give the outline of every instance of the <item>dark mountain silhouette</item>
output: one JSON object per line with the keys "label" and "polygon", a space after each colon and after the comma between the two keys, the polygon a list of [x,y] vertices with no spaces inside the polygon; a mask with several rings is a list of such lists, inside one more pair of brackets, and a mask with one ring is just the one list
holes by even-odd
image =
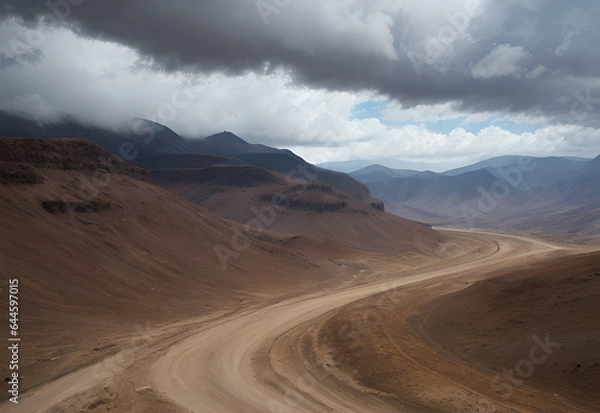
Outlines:
{"label": "dark mountain silhouette", "polygon": [[140,158],[134,160],[129,163],[149,170],[166,169],[172,169],[203,168],[218,164],[245,164],[241,160],[234,158],[213,155],[195,154],[186,155],[169,154],[165,155],[158,155]]}
{"label": "dark mountain silhouette", "polygon": [[197,145],[208,145],[211,149],[213,153],[225,156],[234,156],[243,155],[249,153],[277,153],[281,151],[285,151],[259,144],[251,144],[231,132],[225,131],[225,132],[214,134],[200,140],[194,140],[190,141],[190,144],[193,149],[197,151]]}
{"label": "dark mountain silhouette", "polygon": [[225,130],[224,132],[212,135],[204,139],[204,142],[215,146],[224,145],[231,147],[236,145],[243,146],[248,145],[248,143],[239,137],[232,133]]}
{"label": "dark mountain silhouette", "polygon": [[[353,178],[346,174],[329,170],[312,165],[289,150],[272,148],[261,144],[251,144],[247,142],[230,132],[223,132],[205,138],[197,143],[210,146],[210,153],[228,157],[238,158],[248,164],[280,173],[286,175],[290,178],[311,181],[320,181],[326,183],[358,200],[370,202],[370,195],[367,187]],[[191,142],[192,148],[195,148],[196,142]]]}
{"label": "dark mountain silhouette", "polygon": [[118,130],[105,129],[82,123],[70,117],[66,117],[51,123],[43,123],[23,118],[0,111],[0,137],[31,137],[35,138],[82,137],[91,140],[104,150],[123,157],[127,160],[134,158],[161,154],[192,153],[187,141],[172,130],[165,126],[151,121],[140,119],[132,120],[129,125],[124,125]]}
{"label": "dark mountain silhouette", "polygon": [[104,150],[113,153],[134,164],[150,169],[169,167],[174,168],[200,168],[206,166],[207,157],[195,157],[191,155],[213,155],[238,159],[248,164],[267,169],[287,175],[291,179],[324,182],[356,199],[369,203],[372,201],[367,187],[344,173],[331,171],[312,165],[289,150],[274,148],[259,144],[251,144],[230,132],[223,132],[201,139],[186,139],[164,125],[144,119],[135,119],[128,125],[122,126],[120,130],[110,130],[84,124],[68,116],[53,123],[41,123],[6,113],[0,111],[0,136],[11,137],[82,137],[91,140]]}

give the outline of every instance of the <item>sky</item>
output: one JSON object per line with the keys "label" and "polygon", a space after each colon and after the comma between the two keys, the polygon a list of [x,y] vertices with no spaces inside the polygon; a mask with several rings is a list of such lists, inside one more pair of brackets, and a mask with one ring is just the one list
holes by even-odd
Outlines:
{"label": "sky", "polygon": [[68,115],[94,125],[116,128],[137,117],[155,120],[188,137],[199,138],[227,129],[251,142],[289,148],[313,163],[366,159],[382,162],[393,160],[463,164],[505,154],[596,157],[600,152],[600,3],[591,1],[535,0],[174,0],[0,0],[0,110],[22,114],[43,123]]}

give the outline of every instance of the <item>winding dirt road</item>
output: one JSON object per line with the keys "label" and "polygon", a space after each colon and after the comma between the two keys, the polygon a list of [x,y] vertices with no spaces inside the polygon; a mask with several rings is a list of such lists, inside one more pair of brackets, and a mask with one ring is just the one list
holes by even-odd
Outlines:
{"label": "winding dirt road", "polygon": [[544,257],[563,248],[536,240],[508,235],[471,233],[483,241],[494,242],[499,246],[494,253],[476,257],[464,257],[427,268],[402,272],[397,279],[335,292],[325,292],[293,299],[241,316],[232,317],[206,329],[176,345],[155,365],[155,382],[160,391],[177,403],[194,412],[245,412],[349,412],[398,411],[384,404],[381,398],[340,385],[338,381],[316,376],[307,369],[301,360],[287,360],[271,352],[272,344],[285,332],[349,303],[389,289],[439,277],[454,277],[523,265],[536,257]]}
{"label": "winding dirt road", "polygon": [[170,326],[177,334],[167,334],[147,347],[140,350],[132,361],[119,370],[99,370],[97,365],[80,370],[24,394],[19,405],[0,403],[0,412],[37,412],[56,411],[56,405],[84,390],[100,385],[110,375],[120,375],[134,360],[148,363],[148,354],[169,350],[150,367],[154,391],[159,395],[193,412],[245,413],[332,412],[389,412],[398,411],[385,403],[385,399],[347,383],[343,384],[327,375],[319,375],[303,361],[278,353],[273,345],[282,335],[299,326],[355,301],[381,292],[440,277],[444,279],[485,274],[498,269],[509,268],[544,259],[553,254],[571,254],[572,250],[533,239],[508,235],[454,231],[455,236],[478,240],[488,247],[424,267],[399,271],[392,268],[382,268],[370,284],[301,296],[262,308],[224,316],[198,324]]}

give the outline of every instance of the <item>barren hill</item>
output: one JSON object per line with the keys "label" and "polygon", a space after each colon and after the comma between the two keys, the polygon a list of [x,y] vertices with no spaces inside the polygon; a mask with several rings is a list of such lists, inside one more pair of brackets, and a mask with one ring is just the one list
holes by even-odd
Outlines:
{"label": "barren hill", "polygon": [[368,203],[359,201],[329,184],[316,180],[308,179],[318,177],[305,171],[292,177],[251,165],[231,163],[226,157],[222,161],[202,168],[160,168],[152,170],[152,182],[170,191],[204,207],[214,214],[244,224],[266,226],[269,230],[284,233],[305,235],[317,239],[344,243],[348,246],[374,250],[432,251],[442,238],[427,225],[409,221],[383,212],[383,205],[375,200]]}
{"label": "barren hill", "polygon": [[[21,333],[29,348],[22,356],[22,370],[39,372],[23,383],[24,390],[113,353],[120,347],[114,336],[135,335],[139,326],[203,314],[229,310],[286,294],[292,285],[295,292],[341,282],[344,269],[333,260],[358,256],[356,251],[342,250],[333,244],[311,238],[276,233],[267,227],[259,231],[218,217],[178,196],[147,182],[148,171],[127,164],[84,139],[51,139],[0,139],[0,178],[0,206],[0,221],[3,233],[0,243],[0,262],[5,273],[18,279],[23,289],[21,304],[23,321],[28,327]],[[411,238],[422,232],[419,247],[425,250],[440,236],[429,228],[406,225],[407,233],[396,233],[397,238]],[[220,175],[208,174],[201,179],[223,179]],[[0,302],[6,308],[6,297],[3,293]],[[0,355],[2,364],[8,352]],[[237,173],[243,180],[248,174]]]}
{"label": "barren hill", "polygon": [[[324,280],[324,272],[335,272],[335,267],[324,254],[318,255],[319,244],[313,240],[289,242],[289,236],[250,233],[241,225],[214,216],[202,208],[145,181],[148,171],[127,164],[84,139],[64,139],[0,139],[0,177],[9,177],[0,181],[0,219],[3,235],[0,239],[0,261],[7,278],[18,278],[23,290],[21,298],[22,318],[27,327],[22,333],[29,349],[22,357],[22,370],[40,372],[24,382],[25,389],[81,366],[82,362],[110,354],[115,346],[110,337],[119,334],[134,334],[136,324],[156,323],[182,316],[200,315],[207,310],[220,309],[225,311],[241,300],[252,303],[259,294],[283,294],[291,284],[308,290]],[[346,255],[321,247],[333,257]],[[3,293],[0,301],[6,309],[6,297]],[[312,257],[312,265],[308,265],[306,256]]]}
{"label": "barren hill", "polygon": [[[501,277],[479,282],[460,292],[436,300],[424,326],[426,334],[450,353],[479,369],[483,368],[499,375],[493,384],[501,397],[517,396],[522,392],[531,392],[530,388],[545,389],[551,398],[572,399],[596,407],[600,404],[600,399],[597,390],[600,385],[600,324],[597,317],[600,292],[600,254],[596,253],[569,258],[557,259],[523,271],[516,271]],[[516,375],[521,385],[501,373],[510,369],[520,372],[529,365],[534,366],[525,379],[521,373]],[[541,348],[540,343],[552,343]]]}

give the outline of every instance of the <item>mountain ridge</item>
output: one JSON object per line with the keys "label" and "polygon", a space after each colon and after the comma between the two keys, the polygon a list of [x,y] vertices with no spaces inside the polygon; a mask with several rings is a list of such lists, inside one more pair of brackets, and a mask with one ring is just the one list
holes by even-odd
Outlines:
{"label": "mountain ridge", "polygon": [[478,227],[493,230],[511,231],[570,237],[585,237],[586,242],[600,232],[600,156],[593,159],[566,157],[522,157],[513,155],[494,158],[442,173],[435,173],[395,170],[378,165],[373,165],[351,173],[353,177],[367,185],[374,196],[383,200],[388,211],[403,217],[435,225],[466,227]]}
{"label": "mountain ridge", "polygon": [[[225,131],[199,139],[186,139],[164,125],[144,119],[134,119],[128,128],[118,132],[87,125],[69,118],[53,123],[43,124],[0,111],[0,136],[52,138],[61,137],[81,137],[89,139],[105,150],[119,156],[128,162],[135,163],[138,159],[153,157],[157,163],[168,161],[161,161],[155,157],[199,154],[236,158],[248,164],[268,169],[300,179],[320,180],[331,185],[359,200],[370,203],[371,197],[367,187],[346,174],[328,170],[312,165],[289,150],[273,148],[260,144],[251,144],[231,132]],[[188,168],[192,166],[186,158]]]}

